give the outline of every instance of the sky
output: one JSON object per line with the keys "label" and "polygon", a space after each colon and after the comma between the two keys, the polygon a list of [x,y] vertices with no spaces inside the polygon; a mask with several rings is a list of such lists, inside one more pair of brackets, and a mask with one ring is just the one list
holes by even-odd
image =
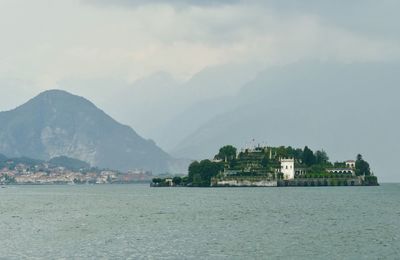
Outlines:
{"label": "sky", "polygon": [[400,0],[343,0],[339,1],[323,0],[201,0],[152,0],[0,0],[0,111],[12,109],[45,90],[60,88],[86,97],[119,121],[130,125],[142,135],[149,138],[155,135],[160,125],[174,119],[184,110],[188,110],[191,104],[234,94],[260,70],[306,61],[336,62],[347,64],[365,62],[400,62],[400,34],[398,29]]}
{"label": "sky", "polygon": [[[60,84],[63,80],[116,79],[130,83],[160,71],[168,72],[179,81],[185,81],[204,68],[232,63],[255,63],[265,66],[291,63],[302,59],[335,60],[343,62],[364,61],[398,60],[400,56],[399,37],[396,26],[399,22],[396,11],[400,5],[398,1],[381,1],[363,0],[341,1],[310,0],[306,1],[256,1],[225,0],[215,1],[175,0],[171,1],[99,0],[0,0],[0,30],[2,34],[0,46],[0,77],[2,88],[11,89],[20,88],[16,93],[36,93],[49,88],[63,88]],[[3,102],[0,109],[6,109],[22,101],[18,98]],[[80,89],[97,87],[93,86],[79,86]],[[95,89],[101,96],[102,90]]]}

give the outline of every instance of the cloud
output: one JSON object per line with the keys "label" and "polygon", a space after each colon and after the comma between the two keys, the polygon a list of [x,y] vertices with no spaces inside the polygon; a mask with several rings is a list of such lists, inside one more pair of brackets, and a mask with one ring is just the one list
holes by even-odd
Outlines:
{"label": "cloud", "polygon": [[217,8],[223,6],[235,5],[248,6],[257,6],[258,8],[271,10],[277,14],[282,14],[297,15],[301,14],[318,16],[323,21],[350,30],[382,37],[388,37],[396,39],[400,39],[400,34],[397,28],[400,21],[397,10],[400,10],[400,1],[394,0],[383,0],[378,2],[374,0],[358,0],[342,1],[320,0],[309,0],[305,1],[291,0],[213,0],[154,0],[150,1],[140,0],[117,0],[113,1],[101,0],[81,0],[86,3],[106,7],[138,8],[144,6],[160,5],[169,6],[181,10],[187,10],[187,7],[198,7]]}
{"label": "cloud", "polygon": [[240,2],[240,0],[116,0],[112,1],[102,0],[83,0],[86,2],[91,4],[95,4],[107,6],[114,6],[133,7],[137,7],[145,5],[158,5],[160,4],[165,5],[169,5],[177,7],[199,6],[201,7],[214,6],[218,6],[231,4],[235,4]]}
{"label": "cloud", "polygon": [[[64,80],[70,78],[94,79],[99,78],[119,79],[131,82],[139,78],[147,76],[157,71],[166,71],[180,79],[187,79],[204,68],[226,64],[257,63],[261,66],[271,66],[291,63],[300,60],[331,60],[343,62],[399,60],[400,46],[396,38],[359,30],[348,22],[342,25],[339,18],[342,12],[351,14],[357,5],[352,0],[340,5],[328,1],[288,1],[129,1],[86,0],[62,1],[38,0],[33,3],[20,0],[5,0],[0,3],[0,29],[2,33],[2,41],[0,45],[0,78],[6,77],[30,81],[43,88],[55,87]],[[361,6],[361,10],[383,9],[380,5],[367,1],[369,7]],[[191,8],[178,9],[173,6],[184,6]],[[111,5],[124,8],[107,8]],[[384,9],[388,9],[391,4],[386,4]],[[354,17],[362,17],[358,13]]]}

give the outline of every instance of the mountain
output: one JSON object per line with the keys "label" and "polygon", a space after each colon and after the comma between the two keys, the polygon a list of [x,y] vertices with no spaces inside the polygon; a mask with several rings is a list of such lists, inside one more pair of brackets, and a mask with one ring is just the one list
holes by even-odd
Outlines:
{"label": "mountain", "polygon": [[[235,95],[244,84],[253,78],[262,67],[258,64],[247,63],[245,64],[226,64],[207,67],[187,79],[178,78],[164,71],[159,71],[131,82],[122,79],[110,78],[91,79],[83,78],[69,78],[58,82],[59,86],[64,90],[83,95],[105,110],[113,118],[134,128],[136,132],[145,137],[150,137],[165,150],[173,148],[182,137],[193,131],[205,120],[209,120],[217,111],[226,105],[216,101],[223,97]],[[204,120],[197,120],[195,126],[190,118],[192,114],[205,109],[206,107],[210,113],[202,113]],[[209,103],[214,107],[218,110],[208,109]],[[12,86],[16,85],[20,82],[15,82]],[[26,95],[27,90],[21,93]]]}
{"label": "mountain", "polygon": [[265,70],[243,87],[239,94],[229,101],[237,106],[214,116],[181,141],[171,152],[175,157],[185,155],[196,159],[212,157],[221,145],[232,144],[241,147],[254,138],[260,142],[266,142],[270,145],[290,145],[298,147],[311,146],[315,149],[325,148],[334,159],[343,160],[352,158],[358,153],[362,153],[370,159],[377,172],[389,174],[393,170],[390,166],[400,152],[400,148],[392,142],[398,139],[400,125],[396,119],[400,110],[400,103],[398,102],[400,77],[399,72],[400,64],[392,63],[370,63],[348,64],[326,63],[301,63]]}
{"label": "mountain", "polygon": [[90,168],[90,164],[88,163],[77,159],[71,158],[64,156],[58,156],[60,157],[55,157],[50,160],[49,161],[48,163],[52,165],[57,165],[55,166],[63,167],[77,171],[81,169],[86,169]]}
{"label": "mountain", "polygon": [[1,154],[0,155],[0,162],[3,162],[7,160],[8,159],[5,155]]}
{"label": "mountain", "polygon": [[[165,98],[156,103],[151,103],[152,106],[159,106],[163,104],[164,108],[158,113],[163,115],[163,120],[158,120],[159,124],[155,127],[149,128],[146,132],[156,140],[158,144],[166,150],[172,149],[181,141],[183,137],[194,131],[204,123],[211,119],[216,115],[234,106],[234,104],[230,103],[230,99],[235,96],[244,84],[254,78],[257,73],[260,69],[260,64],[245,63],[243,64],[226,64],[215,66],[207,67],[195,74],[187,81],[182,83],[180,87],[170,91],[172,93],[161,95]],[[170,108],[175,108],[174,112]]]}
{"label": "mountain", "polygon": [[44,92],[16,109],[0,113],[0,152],[9,157],[19,157],[24,156],[42,160],[48,160],[55,157],[64,156],[81,160],[101,168],[110,168],[124,171],[132,169],[142,169],[151,170],[156,173],[167,171],[173,159],[152,141],[143,139],[131,128],[117,122],[89,101],[81,97],[59,90],[53,90]]}

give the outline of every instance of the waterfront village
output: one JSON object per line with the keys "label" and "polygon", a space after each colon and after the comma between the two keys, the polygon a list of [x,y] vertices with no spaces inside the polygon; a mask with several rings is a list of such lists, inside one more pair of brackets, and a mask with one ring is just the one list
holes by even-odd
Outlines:
{"label": "waterfront village", "polygon": [[153,178],[151,185],[153,187],[166,187],[170,186],[187,187],[275,187],[298,186],[375,186],[379,185],[376,176],[372,173],[368,162],[363,159],[362,155],[357,155],[354,159],[341,162],[330,162],[327,154],[324,150],[314,152],[307,146],[303,149],[295,149],[291,147],[266,147],[258,145],[251,148],[243,149],[239,152],[232,145],[228,145],[221,148],[212,160],[194,161],[189,167],[189,173],[187,177],[182,178],[178,176],[167,178]]}
{"label": "waterfront village", "polygon": [[141,170],[137,170],[129,171],[125,173],[113,170],[93,168],[85,162],[66,157],[58,157],[48,161],[43,161],[26,158],[10,158],[0,155],[0,185],[19,184],[32,184],[36,185],[45,184],[98,184],[121,183],[135,183],[142,182],[149,183],[154,176],[149,171]]}

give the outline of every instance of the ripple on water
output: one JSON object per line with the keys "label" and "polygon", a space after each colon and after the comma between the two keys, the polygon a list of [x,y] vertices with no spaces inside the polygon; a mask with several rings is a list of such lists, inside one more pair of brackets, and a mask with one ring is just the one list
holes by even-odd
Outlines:
{"label": "ripple on water", "polygon": [[154,189],[138,185],[114,185],[110,186],[73,187],[69,186],[18,187],[2,190],[0,206],[0,257],[13,259],[28,258],[84,258],[93,259],[102,258],[115,259],[124,258],[139,259],[143,258],[164,259],[208,259],[323,258],[357,259],[363,256],[368,259],[385,258],[394,259],[399,255],[400,213],[400,189],[395,185],[383,185],[379,187],[348,188],[256,189]]}

